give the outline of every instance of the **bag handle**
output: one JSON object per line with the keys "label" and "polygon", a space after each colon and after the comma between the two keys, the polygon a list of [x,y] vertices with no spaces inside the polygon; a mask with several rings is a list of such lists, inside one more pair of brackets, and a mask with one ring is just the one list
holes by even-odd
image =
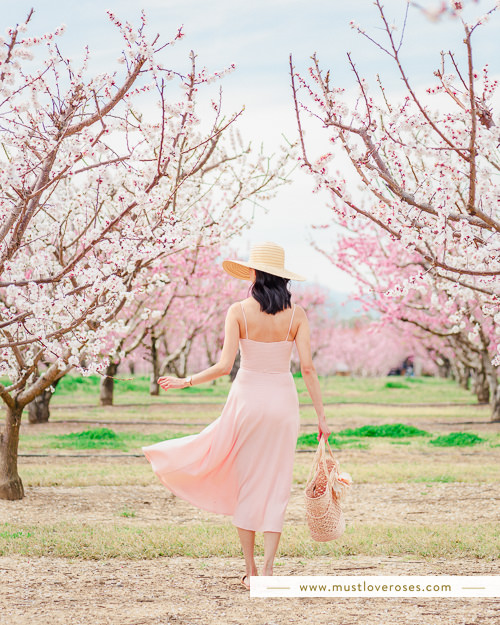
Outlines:
{"label": "bag handle", "polygon": [[334,457],[333,452],[329,444],[328,440],[323,437],[322,436],[322,440],[327,443],[326,444],[328,448],[329,454],[331,458],[338,473],[340,472],[340,466],[338,460]]}
{"label": "bag handle", "polygon": [[312,462],[311,464],[308,476],[306,480],[306,485],[309,483],[313,473],[313,471],[315,472],[319,465],[319,463],[321,459],[321,447],[319,443]]}
{"label": "bag handle", "polygon": [[[313,470],[315,470],[319,467],[320,461],[323,467],[326,477],[331,488],[334,488],[333,483],[333,476],[335,472],[339,473],[339,466],[338,462],[333,455],[331,448],[327,440],[322,436],[320,439],[313,461],[310,467],[309,473],[306,482],[308,484],[312,476]],[[334,465],[330,473],[327,468],[325,454],[326,454],[325,445],[325,439],[328,446],[329,454],[334,464]]]}
{"label": "bag handle", "polygon": [[[335,479],[334,478],[335,474],[338,474],[339,470],[339,466],[337,460],[334,458],[333,453],[327,440],[322,436],[319,443],[321,448],[321,459],[324,469],[325,474],[328,482],[331,488],[335,491],[334,484]],[[329,454],[333,462],[333,466],[331,470],[332,471],[328,471],[326,463],[326,457],[325,440],[328,447]]]}

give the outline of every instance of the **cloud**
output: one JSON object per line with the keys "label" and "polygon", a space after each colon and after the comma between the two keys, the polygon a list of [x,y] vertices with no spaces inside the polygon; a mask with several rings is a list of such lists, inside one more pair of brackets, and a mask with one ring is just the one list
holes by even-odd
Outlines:
{"label": "cloud", "polygon": [[[350,50],[360,72],[373,87],[376,73],[382,74],[388,97],[394,98],[401,93],[401,80],[390,58],[348,26],[351,19],[360,24],[377,39],[383,38],[377,11],[370,0],[352,0],[348,2],[317,0],[253,0],[249,2],[230,0],[130,0],[110,0],[104,5],[98,0],[62,3],[58,0],[18,0],[1,6],[4,25],[12,25],[22,20],[33,5],[35,10],[31,32],[40,34],[66,22],[67,32],[60,41],[64,55],[80,57],[85,44],[89,45],[93,54],[93,67],[114,69],[121,46],[120,35],[106,17],[105,9],[109,8],[122,18],[136,24],[142,7],[147,12],[150,32],[159,32],[164,41],[169,40],[182,23],[187,37],[165,52],[166,62],[176,69],[187,70],[189,50],[193,49],[198,55],[198,62],[212,71],[221,69],[235,61],[237,70],[222,80],[225,111],[237,111],[245,104],[246,109],[238,124],[244,137],[256,143],[263,141],[269,153],[276,150],[284,132],[290,140],[295,137],[296,131],[288,68],[288,56],[291,51],[298,70],[305,73],[312,53],[317,52],[322,67],[331,70],[336,85],[352,89],[355,83],[345,54]],[[303,174],[296,174],[293,186],[284,187],[268,205],[270,210],[265,215],[261,210],[256,225],[239,239],[243,246],[256,239],[274,238],[291,252],[290,267],[339,290],[349,291],[353,288],[350,278],[341,274],[308,245],[308,237],[312,235],[310,223],[323,223],[329,219],[330,213],[325,197],[312,194],[312,181]],[[444,20],[438,23],[429,22],[415,9],[411,9],[401,56],[414,85],[419,87],[433,80],[433,71],[439,64],[439,50],[458,49],[458,58],[463,58],[461,25],[455,20]],[[497,35],[500,15],[496,15],[474,35],[474,55],[477,67],[498,56]],[[398,0],[386,0],[384,4],[389,18],[401,27],[406,4]],[[309,130],[308,139],[314,150],[321,148],[322,132]],[[315,231],[314,236],[328,245],[330,232]],[[301,259],[297,266],[291,259]]]}

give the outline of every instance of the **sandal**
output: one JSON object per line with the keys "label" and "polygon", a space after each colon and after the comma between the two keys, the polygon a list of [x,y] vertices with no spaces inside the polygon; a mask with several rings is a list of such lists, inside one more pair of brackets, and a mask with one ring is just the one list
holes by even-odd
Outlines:
{"label": "sandal", "polygon": [[245,587],[245,589],[250,590],[250,586],[245,583],[244,580],[247,576],[246,574],[242,576],[240,580],[241,585]]}

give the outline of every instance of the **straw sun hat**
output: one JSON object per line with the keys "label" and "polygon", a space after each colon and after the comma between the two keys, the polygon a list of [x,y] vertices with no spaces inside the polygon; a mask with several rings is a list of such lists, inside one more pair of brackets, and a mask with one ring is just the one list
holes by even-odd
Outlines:
{"label": "straw sun hat", "polygon": [[284,260],[285,254],[283,248],[275,243],[271,242],[265,242],[251,246],[250,261],[243,261],[235,259],[227,259],[222,262],[223,269],[232,276],[244,280],[251,280],[249,268],[260,270],[278,276],[294,280],[303,281],[307,279],[300,275],[290,271],[284,267]]}

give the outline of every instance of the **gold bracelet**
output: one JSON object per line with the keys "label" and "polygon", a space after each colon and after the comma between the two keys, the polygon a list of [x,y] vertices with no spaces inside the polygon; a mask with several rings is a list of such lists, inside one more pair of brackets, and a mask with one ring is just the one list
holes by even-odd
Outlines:
{"label": "gold bracelet", "polygon": [[192,380],[192,376],[188,376],[186,379],[188,387],[189,386],[193,386]]}

